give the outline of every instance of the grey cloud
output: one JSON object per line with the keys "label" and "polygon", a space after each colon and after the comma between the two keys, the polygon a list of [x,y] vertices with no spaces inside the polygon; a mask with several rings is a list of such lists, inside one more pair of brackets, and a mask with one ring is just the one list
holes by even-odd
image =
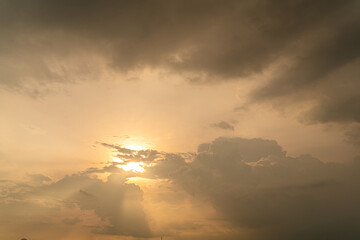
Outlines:
{"label": "grey cloud", "polygon": [[[309,111],[305,113],[304,120],[308,123],[323,123],[336,122],[345,124],[360,121],[359,93],[355,90],[359,88],[359,64],[360,48],[358,44],[360,37],[360,22],[357,17],[351,24],[343,26],[336,35],[331,35],[318,43],[317,45],[301,55],[296,59],[296,63],[284,70],[279,77],[274,79],[264,86],[256,90],[252,94],[252,101],[257,102],[277,101],[279,100],[286,104],[296,103],[310,100],[315,102],[315,106]],[[355,9],[359,9],[358,5]]]}
{"label": "grey cloud", "polygon": [[[293,97],[294,101],[315,100],[319,107],[309,112],[309,122],[330,122],[359,121],[359,109],[355,102],[360,96],[354,89],[358,88],[358,77],[351,78],[346,74],[337,76],[336,82],[330,81],[328,76],[359,59],[359,3],[355,0],[312,1],[308,0],[290,1],[237,1],[233,0],[221,1],[114,1],[54,0],[50,1],[38,0],[29,2],[18,0],[2,0],[0,11],[0,33],[2,37],[0,41],[0,84],[4,87],[19,91],[26,89],[36,96],[42,91],[51,91],[46,86],[51,83],[75,82],[81,80],[99,79],[105,68],[126,73],[133,70],[162,67],[191,81],[204,83],[225,81],[248,77],[266,70],[271,66],[286,59],[291,59],[292,64],[284,66],[278,75],[269,76],[269,83],[261,86],[253,92],[250,102],[272,102],[276,99]],[[344,87],[344,81],[351,92],[349,99],[344,98],[344,94],[334,91],[339,87]],[[291,105],[291,101],[281,101]],[[312,92],[309,98],[308,92]]]}
{"label": "grey cloud", "polygon": [[81,190],[73,195],[70,199],[76,200],[82,209],[94,210],[98,216],[109,221],[110,225],[97,230],[98,233],[139,237],[151,237],[151,233],[147,223],[145,213],[141,204],[142,198],[142,192],[139,187],[133,184],[127,184],[122,181],[124,181],[123,177],[115,174],[110,175],[107,182],[97,181],[93,181],[93,184],[86,186]]}
{"label": "grey cloud", "polygon": [[[7,84],[18,83],[22,76],[17,74],[15,62],[22,67],[25,73],[37,79],[63,79],[67,72],[52,71],[47,65],[46,57],[50,55],[60,59],[85,49],[105,57],[110,65],[123,71],[150,66],[164,66],[180,72],[190,72],[198,76],[204,75],[208,78],[202,80],[228,79],[245,76],[262,70],[284,53],[288,54],[287,46],[318,27],[323,26],[334,21],[334,16],[345,15],[344,9],[355,1],[298,1],[290,3],[286,1],[227,1],[223,2],[215,1],[87,1],[80,0],[72,1],[49,1],[39,0],[30,2],[2,0],[1,16],[2,35],[7,36],[2,40],[3,51],[12,57],[3,62],[1,82]],[[32,64],[25,68],[27,62]]]}
{"label": "grey cloud", "polygon": [[[86,222],[78,212],[74,212],[73,216],[69,215],[62,215],[60,209],[71,209],[92,210],[97,217],[101,219],[101,223],[97,225],[90,225],[94,233],[147,238],[152,236],[142,204],[142,192],[140,188],[133,184],[125,183],[126,177],[119,173],[114,173],[109,176],[106,182],[86,174],[82,173],[66,176],[58,181],[49,184],[23,188],[19,184],[7,183],[8,187],[3,189],[1,196],[1,209],[10,209],[5,211],[3,216],[8,218],[19,226],[23,224],[28,225],[29,221],[28,215],[31,214],[30,220],[35,229],[32,230],[33,234],[38,234],[33,230],[48,227],[53,227],[58,225],[57,220],[63,218],[62,223],[70,227],[81,222],[86,225]],[[4,217],[0,217],[0,222],[6,221]],[[43,221],[47,222],[45,227]]]}
{"label": "grey cloud", "polygon": [[[129,174],[111,165],[100,169],[92,168],[78,174],[68,175],[56,182],[39,186],[3,181],[1,194],[2,208],[9,208],[4,214],[9,217],[10,221],[15,222],[26,213],[36,216],[45,216],[47,226],[55,223],[50,216],[57,216],[65,226],[85,224],[85,219],[77,215],[63,217],[60,213],[62,208],[79,208],[83,211],[90,210],[101,219],[103,224],[91,227],[95,233],[139,237],[153,237],[148,225],[146,216],[142,205],[142,191],[137,185],[126,183],[128,177],[139,176],[156,179],[166,179],[171,186],[171,191],[164,192],[165,197],[161,197],[161,201],[184,201],[172,196],[170,192],[179,190],[186,192],[199,201],[210,203],[216,210],[216,218],[222,222],[226,221],[234,229],[251,232],[245,236],[228,234],[217,239],[237,239],[241,238],[255,240],[296,239],[356,239],[360,237],[360,211],[358,207],[360,196],[358,192],[360,180],[360,163],[358,159],[349,165],[337,163],[325,163],[309,155],[290,157],[274,140],[235,138],[218,138],[211,142],[200,145],[197,153],[161,153],[146,166],[146,172]],[[183,230],[195,228],[203,229],[199,221],[195,225],[184,222],[184,226],[172,226]],[[92,173],[111,173],[106,182],[95,178]],[[34,216],[34,225],[43,227]],[[36,201],[34,199],[46,200],[46,204]],[[16,208],[17,216],[12,216]],[[139,161],[135,155],[133,161]]]}
{"label": "grey cloud", "polygon": [[346,123],[354,123],[352,122],[359,123],[360,121],[360,96],[356,95],[351,92],[345,93],[344,96],[334,96],[334,98],[331,98],[332,96],[321,102],[311,110],[307,112],[305,116],[305,120],[311,123],[327,123],[331,122]]}
{"label": "grey cloud", "polygon": [[119,153],[124,154],[131,154],[135,151],[121,146],[112,144],[104,143],[98,143],[101,144],[103,146],[117,150]]}
{"label": "grey cloud", "polygon": [[158,160],[154,166],[148,167],[146,172],[145,172],[144,176],[152,178],[157,178],[170,179],[174,177],[174,173],[178,171],[187,166],[185,159],[185,158],[178,154],[168,154],[162,159]]}
{"label": "grey cloud", "polygon": [[115,166],[120,165],[123,163],[114,162],[110,162],[111,165],[107,165],[101,169],[96,168],[87,170],[83,173],[110,172],[120,172],[124,178],[139,176],[151,178],[171,178],[173,173],[177,170],[183,167],[187,166],[187,162],[191,161],[197,154],[189,152],[187,153],[175,153],[163,152],[151,149],[141,150],[135,150],[129,149],[115,144],[101,143],[101,145],[109,148],[115,150],[118,154],[114,155],[125,162],[124,165],[128,162],[141,162],[145,163],[144,169],[147,170],[143,173],[135,173],[131,171],[125,172]]}
{"label": "grey cloud", "polygon": [[39,182],[48,182],[52,180],[49,177],[42,174],[27,174],[27,175],[32,181]]}
{"label": "grey cloud", "polygon": [[68,225],[74,225],[82,221],[81,220],[81,219],[77,217],[73,217],[75,218],[65,218],[61,221],[65,224]]}
{"label": "grey cloud", "polygon": [[360,146],[360,126],[355,126],[345,132],[345,141],[357,147]]}
{"label": "grey cloud", "polygon": [[134,150],[118,145],[114,144],[102,143],[98,143],[105,147],[115,150],[117,152],[116,156],[121,159],[125,161],[137,161],[150,162],[162,156],[162,154],[166,154],[164,153],[159,152],[156,150],[149,149],[139,150]]}
{"label": "grey cloud", "polygon": [[215,123],[211,125],[212,127],[219,128],[221,129],[234,131],[235,129],[235,127],[229,123],[225,121],[220,121],[222,122]]}
{"label": "grey cloud", "polygon": [[[360,194],[358,194],[360,165],[356,162],[351,165],[332,163],[324,163],[309,155],[304,155],[297,157],[289,157],[275,141],[259,139],[225,138],[219,138],[210,143],[201,145],[200,151],[193,161],[186,164],[178,160],[177,168],[164,166],[164,173],[176,184],[203,201],[210,201],[224,219],[240,228],[252,229],[254,233],[251,239],[354,239],[360,237],[360,227],[358,219],[360,215],[357,205],[360,199]],[[153,170],[157,171],[162,168],[158,166]],[[167,163],[165,159],[160,165]]]}
{"label": "grey cloud", "polygon": [[79,190],[79,194],[80,193],[88,197],[92,197],[95,196],[85,191],[81,190]]}
{"label": "grey cloud", "polygon": [[[260,89],[254,93],[254,97],[258,100],[284,96],[300,92],[305,89],[313,88],[318,82],[323,80],[328,74],[360,57],[360,46],[357,44],[360,39],[360,28],[359,19],[355,19],[352,24],[342,26],[337,33],[333,36],[326,37],[325,40],[321,41],[309,51],[298,57],[297,62],[294,66],[287,69],[276,79],[266,86]],[[338,79],[338,81],[344,81],[344,79]]]}

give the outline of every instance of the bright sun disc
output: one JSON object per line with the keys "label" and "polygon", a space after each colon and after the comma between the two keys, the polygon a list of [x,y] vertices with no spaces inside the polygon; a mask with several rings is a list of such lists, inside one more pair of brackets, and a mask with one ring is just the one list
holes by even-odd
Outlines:
{"label": "bright sun disc", "polygon": [[131,144],[127,144],[123,146],[125,147],[125,148],[137,151],[143,150],[147,149],[147,147],[142,145]]}
{"label": "bright sun disc", "polygon": [[122,165],[116,165],[120,168],[126,171],[140,172],[144,172],[144,167],[143,169],[144,163],[140,162],[129,162],[129,163]]}

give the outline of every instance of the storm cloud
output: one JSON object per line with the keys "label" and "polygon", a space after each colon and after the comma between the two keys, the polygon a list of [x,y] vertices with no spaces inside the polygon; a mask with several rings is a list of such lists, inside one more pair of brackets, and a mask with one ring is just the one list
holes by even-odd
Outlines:
{"label": "storm cloud", "polygon": [[[219,138],[210,143],[201,145],[195,159],[187,164],[181,161],[163,160],[153,169],[158,173],[159,169],[163,169],[171,179],[189,193],[206,202],[210,201],[220,214],[220,216],[239,228],[256,230],[251,239],[354,239],[360,236],[358,219],[360,215],[357,207],[360,196],[357,192],[359,185],[359,178],[360,166],[358,160],[350,165],[335,163],[325,163],[309,155],[304,155],[297,157],[289,157],[275,141],[259,139],[227,138]],[[177,162],[177,168],[172,167]]]}
{"label": "storm cloud", "polygon": [[[358,121],[359,111],[354,103],[359,97],[358,93],[352,90],[358,87],[358,76],[353,78],[347,74],[339,74],[333,82],[328,77],[350,64],[355,64],[354,69],[358,69],[360,31],[359,24],[359,2],[354,0],[311,1],[307,0],[291,1],[158,1],[82,1],[35,0],[31,2],[2,0],[0,9],[1,35],[0,82],[4,87],[14,89],[33,88],[34,94],[44,88],[50,83],[74,82],[101,78],[104,71],[116,71],[125,73],[147,69],[166,69],[175,74],[180,74],[187,81],[205,83],[244,79],[260,73],[281,62],[283,66],[277,72],[270,75],[267,83],[257,88],[251,95],[250,103],[271,102],[279,98],[295,96],[296,102],[300,102],[311,99],[319,105],[320,111],[315,105],[308,115],[308,122],[327,122]],[[339,87],[352,92],[347,96],[334,92]],[[334,111],[339,113],[334,117]]]}
{"label": "storm cloud", "polygon": [[[3,41],[2,48],[7,55],[27,63],[34,62],[38,67],[31,71],[39,71],[39,75],[50,78],[56,77],[56,73],[46,68],[46,58],[75,54],[84,50],[103,55],[108,59],[111,66],[126,71],[136,68],[150,66],[166,66],[178,71],[193,72],[199,75],[204,74],[209,77],[204,81],[209,81],[217,79],[224,80],[248,75],[264,69],[280,57],[293,53],[289,46],[305,37],[319,34],[322,28],[331,29],[331,38],[324,40],[325,44],[316,44],[304,63],[310,65],[323,65],[315,73],[301,62],[296,71],[304,71],[305,77],[304,82],[319,78],[330,69],[342,65],[356,57],[359,53],[353,49],[357,36],[357,23],[347,15],[356,13],[347,11],[356,5],[356,1],[297,1],[293,2],[281,1],[272,2],[266,1],[181,1],[62,1],[46,1],[38,0],[30,3],[23,1],[10,1],[2,0],[1,16]],[[333,24],[336,16],[347,16],[348,21],[336,19],[337,24]],[[27,51],[39,52],[30,59],[26,57]],[[3,73],[2,83],[12,80]],[[311,42],[306,44],[315,45]]]}

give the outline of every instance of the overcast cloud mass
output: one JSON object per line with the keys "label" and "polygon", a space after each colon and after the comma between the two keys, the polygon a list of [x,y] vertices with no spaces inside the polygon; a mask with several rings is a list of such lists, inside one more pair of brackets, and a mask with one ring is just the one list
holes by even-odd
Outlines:
{"label": "overcast cloud mass", "polygon": [[297,0],[291,1],[243,0],[173,0],[118,0],[0,0],[0,166],[0,238],[37,240],[52,239],[66,240],[159,239],[241,239],[249,240],[314,239],[360,239],[359,182],[360,160],[360,2],[356,0]]}
{"label": "overcast cloud mass", "polygon": [[[355,239],[360,236],[360,228],[358,204],[360,197],[358,193],[360,166],[358,159],[349,165],[338,163],[324,163],[308,154],[297,157],[289,157],[286,153],[275,141],[259,139],[229,138],[217,138],[213,142],[201,144],[197,153],[189,154],[171,153],[126,149],[130,156],[125,162],[138,162],[143,161],[147,163],[146,172],[129,174],[116,167],[119,163],[113,162],[102,168],[92,168],[76,174],[68,175],[57,181],[38,185],[15,182],[3,182],[2,203],[6,209],[1,221],[9,221],[27,227],[35,227],[39,232],[44,227],[61,228],[57,224],[88,226],[93,233],[150,238],[164,233],[151,233],[148,223],[149,219],[146,215],[141,204],[143,192],[136,184],[125,182],[127,178],[136,176],[156,180],[165,179],[176,189],[210,204],[217,212],[218,218],[248,233],[248,239]],[[12,212],[16,209],[21,209],[32,207],[32,214],[27,216],[31,221],[14,217]],[[86,223],[86,209],[99,220],[96,226]],[[241,236],[238,232],[224,234],[225,238],[236,239]],[[29,176],[35,181],[50,181],[46,176]],[[101,180],[94,173],[110,173],[106,180]],[[124,154],[124,148],[113,147],[120,154]],[[44,214],[50,212],[46,222],[43,222]],[[65,208],[71,213],[70,217],[64,214]],[[169,188],[164,194],[174,194]],[[148,158],[151,153],[155,153],[153,158]],[[166,201],[176,201],[170,197]],[[175,221],[169,217],[168,222]],[[20,217],[25,215],[19,211]]]}

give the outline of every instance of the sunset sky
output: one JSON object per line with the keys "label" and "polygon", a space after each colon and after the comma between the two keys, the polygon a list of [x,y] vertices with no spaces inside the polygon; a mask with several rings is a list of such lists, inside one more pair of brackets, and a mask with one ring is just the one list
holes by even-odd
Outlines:
{"label": "sunset sky", "polygon": [[360,240],[360,1],[356,0],[272,0],[30,0],[0,0],[0,240],[49,240],[168,240]]}

